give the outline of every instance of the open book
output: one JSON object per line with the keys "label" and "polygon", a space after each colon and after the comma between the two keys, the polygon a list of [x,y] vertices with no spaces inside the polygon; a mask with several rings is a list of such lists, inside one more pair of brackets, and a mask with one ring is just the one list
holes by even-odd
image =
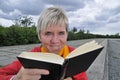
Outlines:
{"label": "open book", "polygon": [[33,68],[46,69],[50,71],[50,74],[48,75],[43,75],[41,80],[61,80],[61,79],[66,77],[70,77],[87,70],[99,54],[103,48],[103,46],[99,45],[97,42],[93,41],[89,42],[88,42],[81,46],[80,46],[71,52],[65,59],[62,57],[56,54],[52,53],[35,52],[23,52],[17,57],[23,66],[23,67],[28,68]]}

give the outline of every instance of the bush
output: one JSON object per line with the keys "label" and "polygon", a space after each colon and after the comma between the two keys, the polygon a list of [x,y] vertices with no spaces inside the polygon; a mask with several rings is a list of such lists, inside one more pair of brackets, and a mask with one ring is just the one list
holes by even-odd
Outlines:
{"label": "bush", "polygon": [[12,25],[14,26],[6,27],[0,26],[0,46],[5,46],[14,45],[27,44],[34,43],[38,43],[39,41],[37,37],[37,35],[36,28],[34,27],[22,27],[16,26]]}

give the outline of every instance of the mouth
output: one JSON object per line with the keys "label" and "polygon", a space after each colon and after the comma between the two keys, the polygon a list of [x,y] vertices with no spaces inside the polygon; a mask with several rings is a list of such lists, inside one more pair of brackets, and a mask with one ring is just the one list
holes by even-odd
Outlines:
{"label": "mouth", "polygon": [[53,49],[57,49],[56,50],[61,48],[60,45],[53,45],[49,46]]}
{"label": "mouth", "polygon": [[61,45],[49,45],[52,47],[59,47]]}

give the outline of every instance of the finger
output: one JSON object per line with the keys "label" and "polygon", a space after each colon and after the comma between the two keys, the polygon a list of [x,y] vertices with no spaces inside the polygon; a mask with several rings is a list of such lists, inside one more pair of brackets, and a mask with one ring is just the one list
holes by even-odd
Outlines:
{"label": "finger", "polygon": [[48,75],[49,73],[49,71],[47,70],[41,69],[43,70],[39,70],[39,72],[43,75]]}
{"label": "finger", "polygon": [[48,75],[49,73],[49,71],[44,69],[25,69],[27,73],[27,74],[36,75]]}

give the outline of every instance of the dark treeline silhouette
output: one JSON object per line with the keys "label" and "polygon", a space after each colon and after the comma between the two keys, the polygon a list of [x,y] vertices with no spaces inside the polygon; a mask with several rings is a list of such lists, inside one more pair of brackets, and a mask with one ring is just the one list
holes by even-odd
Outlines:
{"label": "dark treeline silhouette", "polygon": [[[13,25],[9,27],[5,27],[0,25],[0,46],[6,46],[15,45],[30,44],[35,43],[39,43],[39,41],[37,35],[36,28],[35,26],[27,27],[22,27],[17,25]],[[86,33],[85,30],[81,30],[77,31],[74,27],[72,30],[69,30],[68,40],[78,40],[83,39],[98,38],[120,38],[119,33],[117,33],[113,35],[105,35],[91,34],[87,29]]]}

